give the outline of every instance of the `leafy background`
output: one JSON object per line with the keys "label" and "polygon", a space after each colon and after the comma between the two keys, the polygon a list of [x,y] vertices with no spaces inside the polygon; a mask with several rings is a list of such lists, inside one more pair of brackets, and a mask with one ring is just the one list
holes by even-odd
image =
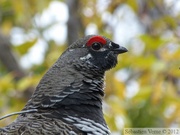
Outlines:
{"label": "leafy background", "polygon": [[[21,110],[31,95],[42,76],[47,70],[57,59],[70,43],[87,34],[90,27],[96,28],[92,33],[103,35],[111,39],[121,39],[127,36],[125,32],[134,32],[130,25],[125,31],[124,36],[118,37],[117,28],[124,18],[132,19],[132,16],[128,15],[128,11],[131,11],[136,19],[136,22],[131,22],[140,32],[129,38],[123,45],[128,48],[129,52],[119,56],[119,63],[117,67],[107,72],[106,77],[106,95],[104,99],[104,112],[107,123],[114,135],[122,134],[123,128],[128,127],[180,127],[180,44],[180,13],[178,9],[179,2],[175,0],[93,0],[89,1],[79,0],[61,0],[57,1],[53,0],[33,0],[29,1],[19,0],[14,1],[8,0],[1,0],[0,3],[0,116]],[[45,25],[41,24],[39,20],[46,12],[47,8],[49,8],[52,2],[61,3],[69,10],[67,20],[63,22],[51,21]],[[63,23],[65,31],[63,34],[65,39],[63,42],[57,42],[48,35],[48,30],[58,24],[56,23]],[[24,59],[33,47],[38,46],[39,42],[44,44],[44,51],[40,52],[35,48],[33,53],[36,60],[37,53],[41,55],[41,62],[33,63],[31,57]],[[0,121],[0,126],[4,126],[12,122],[17,116],[13,116]],[[18,34],[15,30],[20,30],[24,38],[19,41]],[[140,25],[140,27],[135,26],[137,21]],[[63,16],[62,12],[59,12],[59,17]]]}

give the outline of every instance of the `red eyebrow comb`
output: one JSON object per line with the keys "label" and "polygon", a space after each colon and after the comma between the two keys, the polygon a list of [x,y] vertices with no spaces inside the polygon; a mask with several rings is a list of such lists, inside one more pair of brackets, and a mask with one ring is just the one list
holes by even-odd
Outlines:
{"label": "red eyebrow comb", "polygon": [[94,36],[92,37],[88,40],[86,44],[87,46],[91,46],[94,42],[99,42],[103,45],[105,45],[106,44],[106,40],[101,36]]}

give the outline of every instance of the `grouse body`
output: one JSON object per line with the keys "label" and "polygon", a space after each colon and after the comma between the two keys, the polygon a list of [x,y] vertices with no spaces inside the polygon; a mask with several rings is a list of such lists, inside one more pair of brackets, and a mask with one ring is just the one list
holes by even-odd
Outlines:
{"label": "grouse body", "polygon": [[[107,38],[102,36],[96,35],[89,35],[74,42],[60,57],[55,63],[47,72],[43,77],[39,83],[35,91],[30,99],[25,106],[22,111],[27,111],[27,113],[20,114],[16,120],[12,123],[4,128],[0,128],[0,135],[52,135],[109,135],[110,132],[103,117],[102,106],[102,99],[104,95],[104,75],[106,71],[116,66],[117,62],[117,58],[118,54],[123,53],[127,51],[127,49],[113,42]],[[36,110],[34,111],[28,111],[29,110]]]}

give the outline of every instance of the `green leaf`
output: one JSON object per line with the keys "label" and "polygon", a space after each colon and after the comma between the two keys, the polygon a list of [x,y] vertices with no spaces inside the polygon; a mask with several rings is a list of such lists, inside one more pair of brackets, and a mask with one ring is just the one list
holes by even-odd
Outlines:
{"label": "green leaf", "polygon": [[18,46],[15,46],[14,49],[21,55],[23,55],[27,53],[30,48],[34,45],[35,45],[35,44],[37,41],[37,39],[35,39],[31,41],[28,41]]}
{"label": "green leaf", "polygon": [[160,37],[156,36],[152,36],[145,34],[143,35],[141,35],[140,38],[145,44],[146,45],[146,49],[149,50],[156,50],[159,46],[165,44],[163,43],[167,42]]}
{"label": "green leaf", "polygon": [[136,12],[138,11],[138,6],[139,6],[137,1],[127,0],[127,4]]}

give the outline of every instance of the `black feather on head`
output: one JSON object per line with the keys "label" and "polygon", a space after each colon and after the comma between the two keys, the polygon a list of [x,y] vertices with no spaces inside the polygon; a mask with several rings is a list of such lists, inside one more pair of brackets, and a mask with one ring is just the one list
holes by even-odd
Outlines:
{"label": "black feather on head", "polygon": [[[75,57],[74,57],[73,57],[75,65],[81,69],[81,70],[83,69],[88,70],[88,72],[92,71],[93,72],[98,70],[99,71],[105,72],[105,71],[114,67],[117,63],[117,58],[118,54],[122,53],[127,52],[127,49],[113,42],[109,39],[105,37],[97,35],[91,35],[77,41],[69,47],[69,51],[75,51],[76,55]],[[76,57],[77,56],[78,54],[78,57]],[[78,60],[79,62],[76,61]],[[79,64],[81,65],[78,65]]]}

